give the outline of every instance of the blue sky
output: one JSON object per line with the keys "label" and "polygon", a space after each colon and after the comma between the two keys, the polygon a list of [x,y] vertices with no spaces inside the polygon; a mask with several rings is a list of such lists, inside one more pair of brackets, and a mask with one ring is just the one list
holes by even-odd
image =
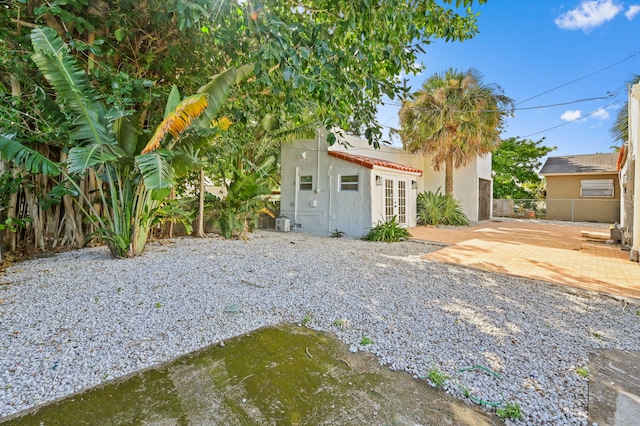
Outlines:
{"label": "blue sky", "polygon": [[[503,139],[516,136],[537,141],[545,137],[544,145],[558,147],[550,156],[610,152],[614,143],[610,135],[610,130],[617,114],[627,99],[626,82],[635,74],[640,74],[640,0],[625,2],[616,0],[489,0],[487,4],[474,6],[474,10],[480,13],[478,20],[479,33],[474,39],[453,43],[436,40],[426,47],[426,54],[420,58],[425,68],[420,76],[407,76],[412,91],[419,90],[426,77],[451,67],[463,70],[474,67],[484,75],[484,82],[499,84],[508,96],[516,101],[516,108],[533,108],[516,110],[515,117],[507,119]],[[380,107],[378,115],[381,125],[397,127],[398,100]],[[591,98],[604,98],[587,101],[575,102]],[[394,145],[400,144],[397,136]]]}

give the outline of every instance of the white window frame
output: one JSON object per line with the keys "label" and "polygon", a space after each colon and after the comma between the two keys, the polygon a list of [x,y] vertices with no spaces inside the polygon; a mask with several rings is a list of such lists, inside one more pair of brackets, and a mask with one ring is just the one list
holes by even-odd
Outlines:
{"label": "white window frame", "polygon": [[[340,191],[344,191],[357,192],[359,191],[359,174],[351,174],[349,175],[340,175]],[[355,178],[355,181],[349,179],[352,179]],[[347,179],[345,182],[345,177]]]}
{"label": "white window frame", "polygon": [[614,198],[615,194],[614,179],[585,179],[580,181],[580,196],[584,198]]}
{"label": "white window frame", "polygon": [[313,175],[306,175],[302,176],[299,176],[299,191],[312,191],[313,189]]}

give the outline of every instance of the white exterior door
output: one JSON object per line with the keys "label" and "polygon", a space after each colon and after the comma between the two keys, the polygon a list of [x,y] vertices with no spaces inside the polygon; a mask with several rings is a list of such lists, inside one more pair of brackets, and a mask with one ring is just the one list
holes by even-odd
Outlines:
{"label": "white exterior door", "polygon": [[384,176],[384,203],[385,221],[391,221],[395,215],[397,223],[404,225],[407,225],[407,191],[408,179],[390,176]]}

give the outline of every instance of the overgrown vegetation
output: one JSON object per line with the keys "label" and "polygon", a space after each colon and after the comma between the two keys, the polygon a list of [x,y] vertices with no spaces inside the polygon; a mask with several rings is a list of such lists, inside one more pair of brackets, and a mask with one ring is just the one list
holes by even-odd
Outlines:
{"label": "overgrown vegetation", "polygon": [[452,195],[440,193],[440,188],[435,193],[431,191],[424,192],[418,195],[417,200],[417,205],[418,223],[424,225],[442,225],[465,226],[469,224],[469,220],[462,210],[458,201]]}
{"label": "overgrown vegetation", "polygon": [[[147,142],[137,136],[142,133],[134,111],[126,111],[122,105],[107,105],[96,99],[95,90],[80,63],[70,55],[69,48],[52,28],[37,28],[32,31],[33,60],[56,92],[55,102],[49,104],[50,114],[58,114],[58,121],[70,120],[69,129],[70,143],[65,162],[56,162],[12,137],[0,136],[0,147],[3,157],[16,166],[58,180],[51,191],[60,197],[71,196],[80,198],[74,199],[85,219],[93,225],[93,235],[105,241],[114,257],[130,257],[142,253],[151,227],[159,223],[161,218],[168,215],[188,223],[189,214],[180,210],[177,204],[163,203],[174,185],[176,175],[200,165],[197,152],[212,140],[218,129],[210,124],[235,83],[248,72],[230,69],[216,76],[196,94],[181,100],[176,86],[172,89],[166,104],[164,119]],[[84,193],[79,181],[88,174],[96,184],[91,194]]]}
{"label": "overgrown vegetation", "polygon": [[[9,248],[40,251],[83,246],[91,236],[99,236],[117,256],[135,255],[143,249],[149,228],[160,229],[160,222],[168,218],[191,228],[197,210],[196,235],[203,235],[205,178],[228,191],[213,214],[223,235],[236,237],[251,228],[257,211],[265,207],[265,191],[278,188],[279,143],[321,127],[361,134],[377,146],[382,134],[374,110],[384,96],[398,100],[406,91],[397,75],[421,71],[416,58],[433,38],[463,41],[477,34],[475,6],[487,0],[433,1],[422,0],[409,4],[385,0],[378,2],[336,2],[329,11],[323,1],[312,0],[292,6],[284,0],[267,0],[258,6],[246,1],[166,2],[158,0],[114,2],[7,0],[0,15],[0,127],[2,159],[0,173],[8,172],[17,180],[1,212]],[[188,99],[172,124],[162,122],[171,112],[173,86],[190,95],[209,83],[209,77],[252,64],[255,76],[235,87],[226,102],[208,92],[208,105],[221,104],[217,119],[203,124],[196,113],[204,101],[203,91]],[[32,42],[30,29],[40,30],[47,40],[61,39],[54,52]],[[156,138],[160,139],[157,148],[141,153],[146,142]],[[200,201],[174,205],[166,200],[189,197]],[[168,130],[185,117],[185,121],[175,135]],[[151,182],[151,168],[158,170],[158,181]],[[55,59],[64,69],[49,68]],[[195,143],[196,138],[207,139],[207,146]],[[70,78],[61,89],[62,75]]]}
{"label": "overgrown vegetation", "polygon": [[393,216],[391,220],[379,224],[371,229],[367,234],[363,236],[363,239],[367,241],[382,242],[397,242],[405,239],[411,237],[411,235],[406,228],[402,227],[397,221],[397,217]]}

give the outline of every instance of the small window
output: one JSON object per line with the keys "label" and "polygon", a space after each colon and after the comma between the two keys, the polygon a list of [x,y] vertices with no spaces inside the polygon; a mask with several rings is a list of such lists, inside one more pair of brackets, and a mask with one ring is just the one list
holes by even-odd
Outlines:
{"label": "small window", "polygon": [[601,198],[606,197],[610,198],[614,197],[614,179],[596,179],[594,180],[581,180],[581,184],[580,193],[581,197],[599,197]]}
{"label": "small window", "polygon": [[359,176],[357,175],[346,175],[340,177],[340,190],[343,191],[358,191]]}
{"label": "small window", "polygon": [[299,190],[302,191],[311,191],[313,188],[313,177],[310,175],[306,176],[300,176],[300,181],[299,179],[300,185]]}

